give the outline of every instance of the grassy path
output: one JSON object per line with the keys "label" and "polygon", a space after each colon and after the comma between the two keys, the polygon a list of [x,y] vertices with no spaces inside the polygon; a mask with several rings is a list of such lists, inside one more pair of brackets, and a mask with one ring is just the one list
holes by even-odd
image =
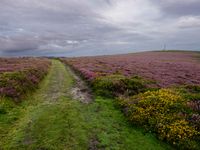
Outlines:
{"label": "grassy path", "polygon": [[19,150],[23,149],[34,150],[68,150],[107,149],[140,150],[144,149],[145,150],[168,149],[169,147],[155,139],[151,134],[145,134],[140,130],[131,126],[117,107],[112,99],[104,99],[98,96],[91,104],[84,104],[72,99],[68,94],[70,89],[73,85],[73,78],[62,63],[56,60],[52,60],[53,64],[48,76],[46,78],[41,85],[39,90],[33,95],[22,102],[19,106],[15,106],[12,109],[12,104],[8,104],[7,110],[10,112],[6,113],[0,114],[0,149],[11,149]]}

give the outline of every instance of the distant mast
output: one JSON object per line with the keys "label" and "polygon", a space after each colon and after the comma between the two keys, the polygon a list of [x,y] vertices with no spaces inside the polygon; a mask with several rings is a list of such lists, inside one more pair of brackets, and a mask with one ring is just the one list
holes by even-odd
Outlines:
{"label": "distant mast", "polygon": [[163,51],[167,50],[166,49],[166,44],[164,44],[163,47]]}

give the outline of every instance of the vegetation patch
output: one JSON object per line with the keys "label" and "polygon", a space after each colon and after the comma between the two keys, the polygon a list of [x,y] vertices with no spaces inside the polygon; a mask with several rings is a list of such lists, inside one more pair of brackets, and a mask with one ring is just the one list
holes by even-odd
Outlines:
{"label": "vegetation patch", "polygon": [[[48,72],[50,64],[50,61],[46,59],[38,59],[36,64],[33,63],[36,61],[35,59],[30,59],[26,58],[28,59],[23,61],[19,59],[15,60],[6,65],[6,62],[9,60],[4,60],[3,66],[0,67],[1,70],[0,75],[0,97],[8,97],[13,99],[16,101],[18,101],[20,97],[24,96],[27,92],[34,90],[38,85],[39,83],[44,77]],[[20,64],[15,64],[15,62],[17,62]],[[8,69],[11,68],[13,69]]]}
{"label": "vegetation patch", "polygon": [[200,65],[198,57],[199,57],[199,53],[193,52],[145,52],[143,53],[130,54],[122,55],[102,56],[90,57],[65,58],[61,58],[62,62],[63,62],[71,66],[82,75],[86,79],[90,81],[100,76],[110,75],[120,73],[128,77],[137,75],[142,77],[146,79],[154,80],[159,87],[165,88],[176,85],[191,84],[200,85],[200,76],[197,74],[200,74]]}
{"label": "vegetation patch", "polygon": [[137,76],[131,77],[127,77],[123,75],[109,75],[107,76],[97,77],[92,83],[92,87],[94,91],[97,95],[100,95],[106,97],[111,97],[115,96],[124,95],[128,96],[137,94],[141,92],[144,92],[147,88],[146,83],[147,85],[147,81],[146,81],[141,78]]}
{"label": "vegetation patch", "polygon": [[161,89],[156,91],[148,91],[132,97],[128,98],[119,98],[118,101],[121,106],[126,110],[126,114],[131,122],[136,125],[144,127],[148,131],[156,133],[160,139],[164,140],[176,146],[181,149],[199,149],[199,144],[198,142],[200,134],[200,130],[197,127],[191,120],[191,116],[194,112],[191,109],[187,104],[188,102],[181,93],[173,89]]}
{"label": "vegetation patch", "polygon": [[[78,149],[133,149],[145,150],[147,149],[160,150],[172,149],[170,146],[158,140],[150,133],[144,134],[142,130],[132,126],[118,108],[113,99],[99,97],[95,98],[93,102],[89,104],[81,103],[68,97],[68,93],[74,82],[72,76],[66,71],[64,66],[59,61],[53,61],[51,69],[45,80],[41,83],[38,91],[17,105],[12,101],[2,101],[2,108],[8,113],[0,115],[0,149],[43,149],[47,150],[60,149],[67,149],[71,150]],[[54,96],[55,94],[57,97],[55,100]]]}
{"label": "vegetation patch", "polygon": [[[196,67],[199,67],[198,61],[194,60],[194,55],[198,55],[195,53],[175,53],[169,52],[165,53],[157,52],[149,53],[139,55],[127,55],[95,57],[74,58],[62,59],[63,62],[69,65],[85,79],[91,86],[95,94],[102,96],[106,99],[106,97],[119,99],[117,100],[122,107],[124,112],[132,123],[139,127],[143,127],[146,131],[155,133],[159,139],[170,143],[179,149],[200,149],[200,125],[200,89],[198,76],[193,77],[200,70],[197,68],[191,70],[191,64],[196,64]],[[153,82],[148,80],[153,80]]]}

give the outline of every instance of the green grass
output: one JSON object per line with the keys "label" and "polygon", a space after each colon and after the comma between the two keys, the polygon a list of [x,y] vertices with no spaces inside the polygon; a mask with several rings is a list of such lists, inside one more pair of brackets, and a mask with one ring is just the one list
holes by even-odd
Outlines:
{"label": "green grass", "polygon": [[133,125],[129,123],[120,110],[113,99],[106,99],[101,97],[97,97],[94,103],[87,106],[89,111],[85,114],[89,114],[91,120],[90,125],[93,136],[96,137],[99,142],[97,146],[97,147],[101,148],[110,149],[125,149],[129,150],[132,149],[136,150],[136,149],[140,150],[145,149],[143,150],[152,149],[165,149],[169,148],[168,146],[158,141],[153,135],[146,133],[145,133],[140,129],[133,127]]}
{"label": "green grass", "polygon": [[1,99],[0,106],[0,149],[16,149],[14,150],[23,149],[44,149],[53,150],[68,149],[66,150],[75,149],[81,149],[85,150],[91,148],[108,149],[143,150],[170,149],[170,147],[156,139],[152,134],[145,134],[142,130],[135,127],[128,122],[123,114],[115,103],[114,99],[108,99],[100,97],[96,97],[94,101],[90,104],[84,104],[72,99],[67,95],[71,86],[73,85],[73,78],[65,68],[65,66],[58,61],[53,60],[53,65],[48,75],[41,84],[37,92],[31,95],[17,105],[8,100]]}

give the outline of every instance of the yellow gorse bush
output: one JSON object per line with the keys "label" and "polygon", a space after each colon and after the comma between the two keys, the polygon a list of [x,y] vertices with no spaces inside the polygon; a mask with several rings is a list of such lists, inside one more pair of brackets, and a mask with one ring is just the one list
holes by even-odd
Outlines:
{"label": "yellow gorse bush", "polygon": [[188,121],[184,120],[176,120],[176,121],[168,125],[163,125],[158,128],[159,137],[162,139],[165,139],[170,142],[174,144],[174,145],[179,144],[185,144],[189,141],[193,140],[194,137],[199,135],[199,132],[193,127],[189,125]]}
{"label": "yellow gorse bush", "polygon": [[185,115],[181,115],[187,108],[186,101],[180,93],[174,90],[168,89],[161,89],[156,91],[149,91],[145,92],[127,99],[119,98],[119,102],[124,108],[128,109],[127,115],[132,122],[137,125],[145,127],[146,130],[151,131],[157,133],[159,138],[167,141],[175,145],[180,146],[187,147],[190,149],[195,147],[195,139],[200,135],[198,131],[192,126],[189,123],[186,119]]}

